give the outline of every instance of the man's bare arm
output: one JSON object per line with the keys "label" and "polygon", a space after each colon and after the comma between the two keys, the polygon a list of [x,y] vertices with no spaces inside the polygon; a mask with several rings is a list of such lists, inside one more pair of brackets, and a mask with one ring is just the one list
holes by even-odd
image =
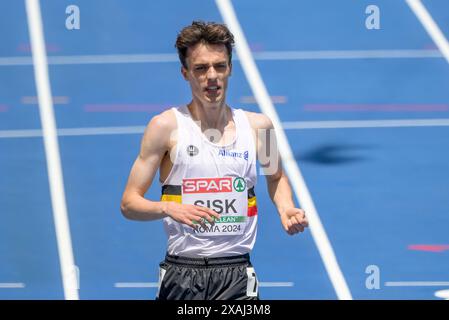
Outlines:
{"label": "man's bare arm", "polygon": [[125,190],[122,197],[121,206],[121,210],[124,216],[133,220],[153,220],[163,218],[167,216],[165,207],[165,203],[158,201],[151,201],[143,197],[150,186],[159,167],[164,154],[169,151],[170,141],[170,135],[174,127],[170,122],[170,115],[166,114],[161,114],[153,118],[147,126],[142,139],[140,152],[132,167]]}
{"label": "man's bare arm", "polygon": [[308,222],[304,210],[295,207],[293,199],[292,190],[288,178],[285,174],[282,165],[282,161],[277,148],[276,138],[273,125],[270,119],[266,115],[254,113],[249,113],[250,122],[256,131],[256,137],[258,158],[264,160],[261,166],[264,170],[267,182],[267,186],[269,194],[278,211],[282,224],[286,232],[291,235],[304,231],[304,228],[308,226]]}
{"label": "man's bare arm", "polygon": [[130,173],[126,187],[122,197],[121,206],[121,211],[126,218],[133,220],[147,221],[170,217],[179,222],[194,227],[194,220],[204,225],[200,218],[206,218],[209,222],[213,222],[212,216],[219,218],[218,214],[209,208],[170,202],[153,201],[143,198],[151,184],[165,154],[170,152],[172,134],[176,128],[176,120],[172,111],[166,111],[160,115],[156,116],[151,120],[146,129],[142,140],[140,153],[135,161]]}

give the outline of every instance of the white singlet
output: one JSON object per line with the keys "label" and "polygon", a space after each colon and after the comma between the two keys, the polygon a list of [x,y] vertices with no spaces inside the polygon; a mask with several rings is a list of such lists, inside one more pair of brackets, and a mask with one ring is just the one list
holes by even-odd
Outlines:
{"label": "white singlet", "polygon": [[236,131],[234,140],[230,144],[221,146],[208,140],[192,117],[187,106],[172,109],[176,116],[178,129],[177,134],[177,142],[173,166],[168,176],[162,185],[162,201],[174,201],[182,203],[209,207],[220,214],[220,220],[216,220],[214,225],[206,222],[207,229],[196,223],[196,229],[177,222],[169,217],[163,219],[164,227],[168,237],[168,245],[167,252],[171,255],[187,257],[219,257],[239,255],[249,253],[252,249],[256,240],[257,226],[257,208],[254,187],[257,181],[256,162],[256,148],[251,127],[244,110],[231,108]]}

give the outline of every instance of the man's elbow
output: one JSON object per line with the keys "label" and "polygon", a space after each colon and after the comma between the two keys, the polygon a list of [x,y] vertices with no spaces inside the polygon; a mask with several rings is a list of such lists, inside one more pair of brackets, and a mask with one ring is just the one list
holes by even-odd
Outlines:
{"label": "man's elbow", "polygon": [[278,170],[272,174],[266,174],[266,178],[268,183],[278,183],[281,179],[281,178],[285,177],[285,175],[282,170]]}
{"label": "man's elbow", "polygon": [[128,199],[124,197],[123,197],[120,204],[120,210],[123,216],[128,219],[131,219],[131,212]]}

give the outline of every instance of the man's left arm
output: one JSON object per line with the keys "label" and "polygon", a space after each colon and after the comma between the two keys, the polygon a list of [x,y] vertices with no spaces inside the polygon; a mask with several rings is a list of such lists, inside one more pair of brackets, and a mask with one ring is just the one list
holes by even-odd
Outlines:
{"label": "man's left arm", "polygon": [[281,222],[285,230],[290,236],[303,231],[305,227],[308,227],[308,222],[304,210],[295,207],[291,186],[287,177],[284,172],[281,158],[278,151],[274,128],[271,121],[266,115],[251,113],[252,125],[256,132],[257,150],[259,161],[266,177],[268,190],[271,199],[275,205],[279,214]]}
{"label": "man's left arm", "polygon": [[289,235],[293,235],[299,232],[303,232],[304,228],[308,226],[308,221],[303,210],[299,208],[296,208],[293,200],[291,187],[287,177],[281,167],[277,173],[271,175],[267,173],[266,177],[269,195],[277,208],[282,224],[285,230]]}

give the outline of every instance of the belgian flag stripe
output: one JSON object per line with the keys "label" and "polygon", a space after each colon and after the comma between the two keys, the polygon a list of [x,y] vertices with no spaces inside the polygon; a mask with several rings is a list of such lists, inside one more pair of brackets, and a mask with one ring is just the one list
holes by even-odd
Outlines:
{"label": "belgian flag stripe", "polygon": [[176,195],[164,194],[163,196],[162,194],[161,201],[171,202],[169,201],[171,201],[179,203],[182,203],[182,196],[180,195]]}
{"label": "belgian flag stripe", "polygon": [[249,217],[256,216],[257,214],[257,204],[256,197],[254,196],[248,199],[248,209],[247,216]]}
{"label": "belgian flag stripe", "polygon": [[165,185],[163,186],[162,187],[162,194],[165,195],[181,195],[182,193],[181,185]]}

